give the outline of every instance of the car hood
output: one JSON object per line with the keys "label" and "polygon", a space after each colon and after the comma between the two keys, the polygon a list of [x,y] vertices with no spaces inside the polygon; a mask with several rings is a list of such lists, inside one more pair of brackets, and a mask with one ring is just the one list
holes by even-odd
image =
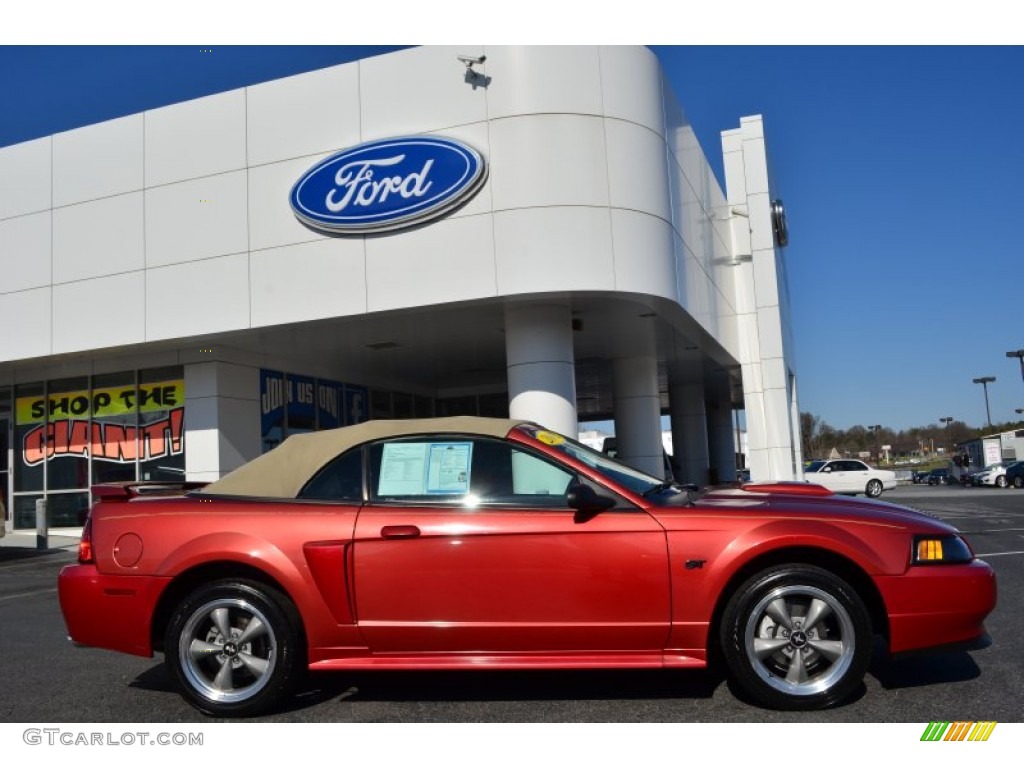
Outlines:
{"label": "car hood", "polygon": [[[742,487],[711,490],[696,502],[697,506],[734,509],[742,513],[760,513],[768,516],[791,517],[827,517],[855,522],[870,522],[898,527],[919,532],[953,533],[957,529],[929,513],[909,507],[878,500],[864,499],[834,494],[810,483],[794,483]],[[782,490],[776,490],[787,485],[793,486]]]}

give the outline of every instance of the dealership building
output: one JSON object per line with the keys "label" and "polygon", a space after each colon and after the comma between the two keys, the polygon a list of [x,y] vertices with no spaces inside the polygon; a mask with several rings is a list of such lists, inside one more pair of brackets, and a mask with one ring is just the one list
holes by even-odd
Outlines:
{"label": "dealership building", "polygon": [[[786,218],[771,178],[761,117],[740,117],[718,146],[702,149],[653,52],[643,47],[460,47],[415,48],[246,87],[0,148],[0,481],[9,529],[35,527],[35,500],[46,497],[54,526],[79,524],[95,483],[120,480],[215,479],[295,433],[377,419],[471,414],[524,418],[574,436],[585,422],[613,420],[619,458],[659,476],[663,474],[662,422],[671,425],[675,478],[698,483],[733,480],[740,462],[758,479],[802,479],[798,404],[785,260]],[[723,152],[724,190],[704,152]],[[739,428],[746,430],[746,455],[735,452]]]}

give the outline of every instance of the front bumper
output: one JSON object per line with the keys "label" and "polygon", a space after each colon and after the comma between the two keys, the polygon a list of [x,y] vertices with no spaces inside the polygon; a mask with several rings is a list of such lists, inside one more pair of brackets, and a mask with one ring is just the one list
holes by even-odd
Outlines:
{"label": "front bumper", "polygon": [[153,654],[150,630],[155,606],[169,579],[146,576],[114,576],[100,573],[94,565],[67,565],[61,571],[58,578],[58,597],[70,640],[79,645],[96,647],[149,657]]}
{"label": "front bumper", "polygon": [[946,646],[973,641],[985,635],[984,620],[996,605],[997,589],[994,571],[981,559],[968,564],[951,565],[913,566],[900,576],[876,577],[889,616],[890,630],[890,652],[895,653]]}

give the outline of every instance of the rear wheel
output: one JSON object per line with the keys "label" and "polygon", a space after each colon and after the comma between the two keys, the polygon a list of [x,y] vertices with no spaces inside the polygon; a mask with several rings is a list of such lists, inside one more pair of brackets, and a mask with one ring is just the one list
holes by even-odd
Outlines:
{"label": "rear wheel", "polygon": [[865,491],[866,495],[871,498],[877,498],[882,494],[883,488],[882,482],[876,479],[872,479],[867,483]]}
{"label": "rear wheel", "polygon": [[830,572],[814,566],[791,564],[765,570],[745,582],[731,597],[724,612],[720,632],[725,657],[733,682],[756,702],[775,709],[792,710],[821,709],[843,701],[860,685],[869,663],[871,650],[871,622],[863,602],[848,584]]}
{"label": "rear wheel", "polygon": [[1005,475],[1001,475],[996,478],[995,483],[998,487],[1003,488],[1007,487],[1007,481]]}
{"label": "rear wheel", "polygon": [[165,642],[165,662],[187,700],[200,711],[215,716],[252,716],[267,711],[288,693],[299,671],[299,638],[297,613],[288,599],[275,589],[256,582],[237,580],[225,580],[200,587],[188,596],[176,609],[169,622]]}
{"label": "rear wheel", "polygon": [[1020,488],[1024,487],[1024,478],[1020,475],[1018,475],[1013,478],[1013,484],[1014,488],[1020,489]]}

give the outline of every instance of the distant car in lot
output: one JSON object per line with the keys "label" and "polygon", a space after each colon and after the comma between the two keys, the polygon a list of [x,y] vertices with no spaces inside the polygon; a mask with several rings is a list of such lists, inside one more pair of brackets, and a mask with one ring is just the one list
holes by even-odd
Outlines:
{"label": "distant car in lot", "polygon": [[873,468],[861,461],[848,459],[813,461],[804,468],[805,479],[809,482],[821,485],[836,493],[849,494],[863,494],[871,498],[877,498],[885,490],[891,490],[897,486],[896,472]]}
{"label": "distant car in lot", "polygon": [[840,703],[861,687],[879,634],[892,654],[985,640],[984,620],[996,604],[995,574],[953,526],[904,506],[842,497],[811,483],[758,483],[697,494],[619,463],[564,436],[527,421],[466,418],[367,422],[357,426],[298,435],[214,483],[171,496],[167,485],[131,483],[93,487],[95,503],[80,542],[78,562],[60,571],[58,595],[70,638],[80,644],[147,656],[162,650],[170,678],[197,709],[219,717],[256,715],[284,702],[303,671],[348,671],[700,668],[720,661],[736,686],[755,702],[778,709],[819,709]]}
{"label": "distant car in lot", "polygon": [[987,466],[976,473],[971,473],[971,481],[973,485],[984,486],[989,486],[1006,487],[1008,482],[1005,476],[1008,467],[1017,462],[1004,461]]}
{"label": "distant car in lot", "polygon": [[926,483],[929,475],[929,471],[916,471],[916,470],[912,472],[912,482],[915,484],[919,484]]}
{"label": "distant car in lot", "polygon": [[948,468],[938,468],[930,471],[926,480],[927,485],[947,485],[953,482],[953,479]]}
{"label": "distant car in lot", "polygon": [[1024,461],[1018,461],[1008,466],[1003,477],[1004,477],[1007,486],[1011,486],[1018,489],[1024,488]]}

